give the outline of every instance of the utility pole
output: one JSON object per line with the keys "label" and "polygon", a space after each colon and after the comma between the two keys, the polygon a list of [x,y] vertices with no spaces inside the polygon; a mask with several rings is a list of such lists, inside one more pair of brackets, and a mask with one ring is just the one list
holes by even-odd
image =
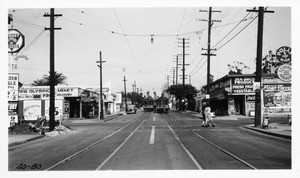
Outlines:
{"label": "utility pole", "polygon": [[124,83],[124,87],[125,97],[125,111],[126,113],[128,109],[127,108],[127,98],[126,94],[127,96],[126,91],[126,81],[127,81],[124,75],[124,81],[123,79]]}
{"label": "utility pole", "polygon": [[132,85],[133,89],[132,98],[133,101],[132,101],[135,106],[135,96],[134,92],[135,94],[136,81],[134,81],[134,83]]}
{"label": "utility pole", "polygon": [[175,69],[173,69],[173,85],[175,85]]}
{"label": "utility pole", "polygon": [[263,41],[263,27],[264,17],[264,13],[274,13],[274,11],[266,11],[265,12],[264,7],[259,7],[259,10],[254,10],[256,9],[250,10],[246,10],[249,12],[258,12],[258,27],[257,44],[257,48],[256,67],[256,73],[255,82],[259,82],[260,84],[260,88],[256,90],[255,91],[255,124],[254,122],[255,127],[257,127],[261,125],[261,116],[262,118],[261,110],[262,106],[261,101],[261,87],[262,67],[262,61]]}
{"label": "utility pole", "polygon": [[185,45],[190,43],[185,41],[185,40],[189,40],[190,39],[182,38],[183,42],[182,43],[183,46],[179,46],[183,48],[183,52],[182,56],[183,62],[182,60],[183,64],[182,62],[183,70],[182,68],[183,75],[182,73],[183,77],[183,85],[185,85],[185,66],[190,64],[185,64],[185,56],[190,54],[185,54],[185,48],[188,47],[190,47]]}
{"label": "utility pole", "polygon": [[55,17],[62,16],[62,14],[55,14],[54,12],[54,8],[50,8],[50,14],[47,13],[43,15],[45,16],[43,17],[50,17],[50,28],[45,28],[45,30],[50,30],[50,99],[49,118],[49,130],[52,131],[54,130],[55,126],[55,53],[54,55],[55,49],[54,42],[55,38],[54,33],[55,30],[61,30],[61,28],[57,28],[53,27],[56,25],[54,23]]}
{"label": "utility pole", "polygon": [[103,98],[102,94],[103,96],[102,91],[102,63],[106,62],[107,61],[102,61],[102,55],[101,50],[99,54],[100,56],[100,60],[95,62],[101,64],[97,66],[100,68],[100,96],[99,107],[100,105],[99,112],[100,110],[99,116],[99,120],[103,120],[104,119],[103,112]]}
{"label": "utility pole", "polygon": [[[207,50],[207,53],[201,55],[207,55],[207,94],[209,94],[210,90],[210,56],[216,56],[216,54],[211,54],[211,50],[217,50],[215,49],[211,49],[211,28],[213,24],[213,22],[222,22],[219,20],[213,20],[211,19],[212,15],[212,12],[222,12],[220,11],[213,11],[211,6],[210,8],[209,6],[209,10],[208,14],[209,12],[208,16],[209,14],[208,20],[199,20],[202,21],[208,21],[208,45],[207,49],[203,49],[202,47],[202,50]],[[204,11],[200,10],[200,12],[206,12],[208,11]]]}
{"label": "utility pole", "polygon": [[178,55],[176,55],[176,85],[178,85]]}

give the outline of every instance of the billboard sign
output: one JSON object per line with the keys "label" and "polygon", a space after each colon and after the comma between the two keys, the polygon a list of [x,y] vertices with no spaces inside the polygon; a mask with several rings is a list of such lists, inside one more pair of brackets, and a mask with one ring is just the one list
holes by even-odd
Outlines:
{"label": "billboard sign", "polygon": [[23,107],[24,120],[37,120],[38,117],[41,117],[41,111],[42,109],[41,104],[41,100],[34,100],[30,101],[24,101],[24,109]]}

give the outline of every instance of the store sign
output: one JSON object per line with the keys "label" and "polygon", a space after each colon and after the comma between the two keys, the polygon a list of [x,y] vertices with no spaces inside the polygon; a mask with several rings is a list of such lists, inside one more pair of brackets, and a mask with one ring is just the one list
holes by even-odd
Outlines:
{"label": "store sign", "polygon": [[18,88],[19,76],[18,74],[8,74],[8,101],[17,101],[19,100],[18,96],[19,96]]}
{"label": "store sign", "polygon": [[23,34],[17,30],[15,29],[9,29],[8,32],[8,52],[11,53],[16,53],[18,52],[24,47],[25,43],[25,38]]}
{"label": "store sign", "polygon": [[253,82],[254,84],[255,78],[253,77],[238,77],[233,79],[232,92],[238,94],[249,93],[253,93],[255,92],[253,88]]}
{"label": "store sign", "polygon": [[279,62],[286,63],[290,63],[291,61],[291,48],[286,46],[282,46],[284,47],[280,47],[276,52],[276,58],[277,58]]}
{"label": "store sign", "polygon": [[281,65],[278,69],[277,73],[279,78],[283,81],[287,82],[291,81],[292,72],[291,71],[291,65],[286,64],[282,64],[284,65]]}
{"label": "store sign", "polygon": [[11,115],[18,115],[18,102],[14,102],[16,101],[12,102],[8,102],[8,113],[9,117]]}
{"label": "store sign", "polygon": [[255,95],[246,95],[246,101],[251,101],[249,102],[255,101]]}
{"label": "store sign", "polygon": [[[46,88],[23,88],[19,90],[20,95],[19,93],[20,100],[32,99],[36,98],[37,99],[49,99],[50,97],[50,88],[48,87]],[[55,91],[55,97],[58,99],[62,99],[65,97],[78,97],[78,88],[65,87],[63,88],[56,88]]]}

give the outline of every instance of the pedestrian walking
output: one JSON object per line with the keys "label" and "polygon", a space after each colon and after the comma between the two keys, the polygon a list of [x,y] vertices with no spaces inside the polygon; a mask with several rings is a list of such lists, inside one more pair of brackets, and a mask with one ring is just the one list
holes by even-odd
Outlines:
{"label": "pedestrian walking", "polygon": [[205,105],[203,104],[201,109],[202,119],[203,119],[202,123],[202,127],[205,127],[207,125],[206,122],[205,108]]}
{"label": "pedestrian walking", "polygon": [[210,107],[208,103],[206,107],[205,106],[204,112],[206,117],[205,121],[206,119],[206,122],[205,126],[208,127],[209,126],[209,122],[211,122],[213,128],[214,126],[215,128],[215,125],[212,118],[211,108]]}

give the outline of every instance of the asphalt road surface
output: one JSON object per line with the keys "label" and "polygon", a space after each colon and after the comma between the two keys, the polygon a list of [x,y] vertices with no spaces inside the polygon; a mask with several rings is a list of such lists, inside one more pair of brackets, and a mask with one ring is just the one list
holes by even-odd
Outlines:
{"label": "asphalt road surface", "polygon": [[215,120],[216,127],[201,128],[202,119],[188,116],[175,111],[171,111],[167,114],[163,114],[139,111],[135,114],[125,115],[115,119],[105,122],[100,122],[96,120],[79,120],[66,122],[67,125],[77,131],[73,134],[48,137],[15,146],[9,148],[9,171],[16,171],[66,170],[175,170],[230,169],[291,169],[291,140],[284,139],[266,135],[240,127],[244,124],[253,123],[253,120],[246,119],[236,120]]}

